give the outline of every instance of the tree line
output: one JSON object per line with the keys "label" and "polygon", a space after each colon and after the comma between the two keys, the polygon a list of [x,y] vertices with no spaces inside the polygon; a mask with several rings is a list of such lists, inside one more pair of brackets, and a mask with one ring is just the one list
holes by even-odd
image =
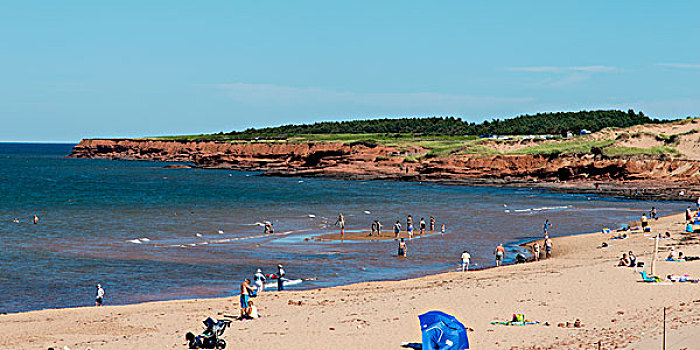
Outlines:
{"label": "tree line", "polygon": [[361,134],[368,133],[391,134],[436,135],[458,136],[463,135],[484,135],[488,134],[503,135],[558,134],[569,132],[578,133],[582,130],[593,132],[609,127],[626,127],[650,123],[659,123],[663,121],[645,116],[642,112],[637,113],[631,109],[626,112],[618,110],[604,110],[569,112],[540,113],[529,115],[523,115],[503,120],[497,119],[476,123],[464,121],[460,118],[450,117],[392,118],[312,123],[295,125],[291,124],[274,127],[252,128],[242,131],[234,131],[226,134],[237,139],[272,138],[284,138],[299,134]]}

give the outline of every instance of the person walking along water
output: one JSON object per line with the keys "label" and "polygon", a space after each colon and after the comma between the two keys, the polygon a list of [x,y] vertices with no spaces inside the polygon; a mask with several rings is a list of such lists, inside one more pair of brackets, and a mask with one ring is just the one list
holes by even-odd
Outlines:
{"label": "person walking along water", "polygon": [[102,306],[103,304],[103,300],[105,292],[101,285],[102,284],[97,284],[96,288],[97,288],[95,300],[95,306],[98,307]]}
{"label": "person walking along water", "polygon": [[496,261],[496,265],[497,267],[501,265],[503,260],[505,257],[505,250],[502,244],[498,244],[498,245],[494,251],[494,253]]}

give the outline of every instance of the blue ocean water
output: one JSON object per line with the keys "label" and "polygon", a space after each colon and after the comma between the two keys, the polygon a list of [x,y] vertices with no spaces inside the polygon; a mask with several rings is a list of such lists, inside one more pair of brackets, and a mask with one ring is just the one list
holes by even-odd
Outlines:
{"label": "blue ocean water", "polygon": [[[0,144],[0,312],[92,305],[96,283],[103,284],[109,305],[157,300],[234,295],[241,280],[252,275],[258,267],[270,273],[278,263],[284,264],[290,278],[311,278],[296,288],[310,288],[381,279],[400,279],[456,269],[461,252],[469,249],[477,266],[492,266],[492,250],[497,243],[506,243],[511,251],[519,250],[515,242],[541,236],[545,215],[554,224],[551,235],[599,231],[604,226],[617,227],[656,205],[661,215],[684,210],[684,202],[641,202],[622,199],[551,193],[531,189],[455,186],[428,183],[344,181],[316,178],[288,178],[266,177],[254,172],[193,169],[165,169],[166,163],[68,159],[72,144]],[[447,225],[446,235],[434,235],[409,241],[409,259],[396,259],[396,242],[319,242],[305,239],[338,230],[333,224],[340,211],[346,216],[347,231],[369,230],[372,220],[379,217],[388,233],[397,219],[405,226],[406,216],[411,213],[416,224],[421,217],[435,216],[439,225]],[[264,221],[274,222],[275,235],[262,235]],[[40,216],[37,225],[31,222],[33,215]]]}

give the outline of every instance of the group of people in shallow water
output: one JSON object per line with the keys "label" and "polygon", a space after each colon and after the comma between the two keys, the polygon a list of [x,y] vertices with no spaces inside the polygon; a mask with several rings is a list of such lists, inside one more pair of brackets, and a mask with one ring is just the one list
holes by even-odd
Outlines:
{"label": "group of people in shallow water", "polygon": [[[407,246],[405,238],[399,238],[402,228],[399,220],[397,220],[393,226],[394,238],[398,240],[398,257],[407,257]],[[435,232],[436,222],[434,216],[430,216],[429,221],[429,227],[424,218],[421,218],[419,222],[419,236],[427,232]],[[407,216],[406,230],[408,239],[412,239],[414,235],[414,228],[412,214]],[[441,224],[441,234],[444,234],[446,229],[446,224]],[[375,220],[376,226],[379,230],[382,227],[378,220]],[[381,230],[376,233],[381,236]],[[374,231],[375,224],[373,224],[373,231]],[[373,232],[369,235],[371,236]]]}

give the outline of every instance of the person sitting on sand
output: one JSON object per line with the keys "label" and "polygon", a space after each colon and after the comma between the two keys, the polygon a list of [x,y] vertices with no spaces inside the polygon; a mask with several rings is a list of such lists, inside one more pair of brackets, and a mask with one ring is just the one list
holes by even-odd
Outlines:
{"label": "person sitting on sand", "polygon": [[503,260],[505,257],[505,250],[503,246],[499,243],[495,250],[494,249],[494,253],[496,261],[496,265],[497,267],[501,265]]}
{"label": "person sitting on sand", "polygon": [[248,304],[250,309],[250,313],[247,315],[251,318],[255,319],[260,317],[257,307],[255,306],[253,301],[249,299]]}
{"label": "person sitting on sand", "polygon": [[632,253],[634,252],[630,251],[628,253],[628,257],[630,262],[628,266],[631,267],[636,267],[636,256]]}
{"label": "person sitting on sand", "polygon": [[426,231],[426,223],[424,219],[425,218],[421,218],[419,222],[419,231],[421,235]]}
{"label": "person sitting on sand", "polygon": [[404,240],[404,238],[401,238],[399,243],[398,246],[398,256],[401,257],[406,257],[407,255],[407,246]]}
{"label": "person sitting on sand", "polygon": [[395,234],[395,238],[398,238],[400,233],[401,227],[399,220],[397,220],[393,227],[394,232]]}
{"label": "person sitting on sand", "polygon": [[545,246],[545,255],[546,259],[547,259],[551,258],[552,254],[552,249],[553,243],[552,241],[548,236],[545,240],[544,244]]}
{"label": "person sitting on sand", "polygon": [[468,270],[470,262],[471,257],[467,250],[464,250],[461,256],[462,264],[462,272],[464,272]]}
{"label": "person sitting on sand", "polygon": [[539,243],[535,242],[532,247],[533,254],[535,261],[539,261],[540,257],[540,247]]}
{"label": "person sitting on sand", "polygon": [[617,266],[626,267],[628,267],[630,264],[630,260],[628,257],[626,253],[623,253],[622,257],[621,257]]}
{"label": "person sitting on sand", "polygon": [[240,297],[241,313],[241,318],[251,317],[250,316],[251,311],[249,301],[251,295],[253,295],[253,290],[250,285],[250,280],[246,278],[241,284],[240,289],[241,293]]}
{"label": "person sitting on sand", "polygon": [[102,289],[101,284],[97,284],[96,289],[97,287],[97,290],[95,300],[95,305],[96,307],[100,307],[103,306],[103,301],[105,292],[103,288]]}
{"label": "person sitting on sand", "polygon": [[667,255],[667,260],[675,261],[677,258],[678,257],[677,252],[676,252],[674,247],[671,247],[671,249],[668,256]]}
{"label": "person sitting on sand", "polygon": [[432,216],[430,216],[430,231],[433,232],[435,231],[435,227],[436,221],[434,217]]}

